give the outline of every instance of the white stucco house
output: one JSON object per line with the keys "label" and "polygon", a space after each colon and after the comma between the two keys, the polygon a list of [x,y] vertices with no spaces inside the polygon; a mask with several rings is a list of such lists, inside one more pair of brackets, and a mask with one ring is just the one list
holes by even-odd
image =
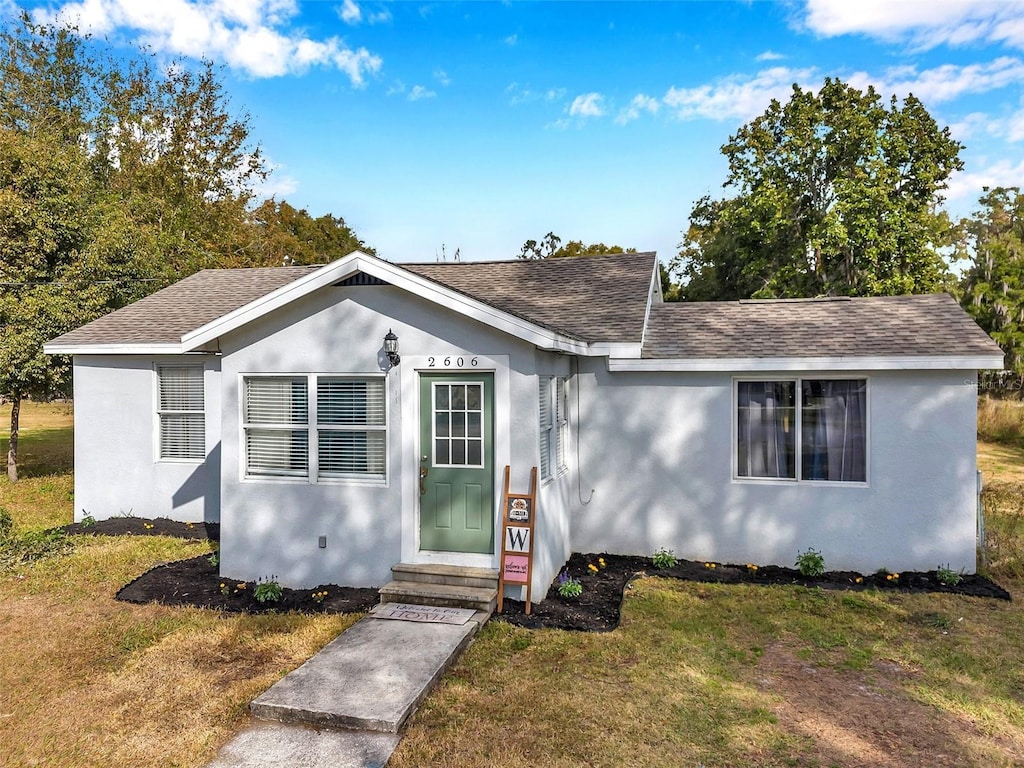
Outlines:
{"label": "white stucco house", "polygon": [[[221,523],[221,572],[245,580],[274,575],[286,586],[381,585],[397,562],[496,566],[501,550],[498,510],[504,466],[510,465],[513,491],[525,491],[532,466],[540,469],[532,590],[541,596],[571,551],[647,554],[664,547],[693,559],[788,564],[807,546],[821,550],[829,568],[975,569],[976,371],[1003,365],[1000,348],[947,295],[663,304],[655,254],[623,254],[575,259],[397,265],[357,252],[323,266],[203,271],[48,343],[46,352],[74,356],[76,515],[100,519],[123,514]],[[384,342],[391,331],[400,359],[390,359]]]}

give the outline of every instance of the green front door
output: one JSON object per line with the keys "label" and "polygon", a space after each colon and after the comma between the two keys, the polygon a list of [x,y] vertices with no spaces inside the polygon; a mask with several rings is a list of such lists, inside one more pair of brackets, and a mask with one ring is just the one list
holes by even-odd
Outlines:
{"label": "green front door", "polygon": [[493,527],[494,503],[493,374],[420,375],[420,550],[483,553],[493,553],[494,532]]}

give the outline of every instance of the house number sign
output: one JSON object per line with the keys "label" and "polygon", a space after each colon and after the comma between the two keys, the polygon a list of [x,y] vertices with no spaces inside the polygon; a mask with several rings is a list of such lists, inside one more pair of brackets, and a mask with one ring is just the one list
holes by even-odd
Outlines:
{"label": "house number sign", "polygon": [[448,355],[444,356],[429,356],[427,359],[427,368],[467,368],[478,367],[479,361],[478,356],[456,355]]}
{"label": "house number sign", "polygon": [[532,572],[533,536],[536,513],[536,485],[537,467],[531,469],[530,494],[513,494],[509,492],[510,476],[510,466],[505,466],[504,487],[502,498],[503,528],[502,554],[499,571],[498,603],[497,607],[499,614],[503,608],[504,585],[526,585],[526,599],[525,610],[526,614],[531,614],[531,578]]}

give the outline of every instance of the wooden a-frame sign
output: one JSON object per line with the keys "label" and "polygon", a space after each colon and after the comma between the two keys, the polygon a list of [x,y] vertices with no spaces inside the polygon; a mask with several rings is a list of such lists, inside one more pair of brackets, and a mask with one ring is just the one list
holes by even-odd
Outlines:
{"label": "wooden a-frame sign", "polygon": [[531,587],[534,528],[536,513],[536,489],[537,467],[532,467],[529,494],[513,494],[509,492],[510,476],[510,466],[506,465],[504,475],[504,486],[502,498],[503,521],[501,562],[499,568],[499,576],[497,609],[500,614],[503,608],[504,588],[506,584],[526,586],[525,612],[529,615],[531,611]]}

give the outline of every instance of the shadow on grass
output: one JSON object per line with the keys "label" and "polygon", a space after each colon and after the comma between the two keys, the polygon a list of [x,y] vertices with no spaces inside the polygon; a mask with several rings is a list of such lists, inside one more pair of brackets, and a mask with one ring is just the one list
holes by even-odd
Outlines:
{"label": "shadow on grass", "polygon": [[[71,472],[74,467],[74,432],[72,426],[48,429],[35,429],[22,432],[18,442],[18,470],[20,478],[27,478]],[[6,434],[0,440],[0,472],[6,474],[9,439]]]}

